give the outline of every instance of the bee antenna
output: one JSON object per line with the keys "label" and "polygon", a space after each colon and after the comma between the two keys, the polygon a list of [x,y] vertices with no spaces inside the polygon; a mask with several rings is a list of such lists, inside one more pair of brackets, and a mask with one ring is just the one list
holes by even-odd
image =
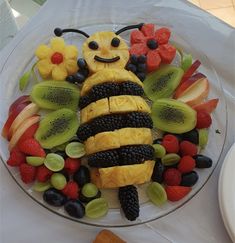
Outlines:
{"label": "bee antenna", "polygon": [[139,29],[140,30],[144,24],[145,23],[139,23],[141,24],[131,25],[127,26],[122,28],[114,33],[117,35],[118,35],[123,32],[128,30],[135,29]]}
{"label": "bee antenna", "polygon": [[54,30],[54,34],[59,37],[63,35],[63,33],[68,33],[70,32],[77,33],[81,34],[86,37],[89,38],[89,36],[86,32],[76,29],[74,29],[70,28],[72,29],[67,29],[55,28]]}

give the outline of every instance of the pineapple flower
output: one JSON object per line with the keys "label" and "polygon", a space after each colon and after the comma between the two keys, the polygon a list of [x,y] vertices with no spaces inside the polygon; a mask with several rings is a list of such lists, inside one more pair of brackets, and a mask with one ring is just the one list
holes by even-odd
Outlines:
{"label": "pineapple flower", "polygon": [[55,37],[50,40],[50,46],[44,45],[39,45],[35,52],[35,54],[39,60],[37,63],[37,67],[40,74],[43,79],[51,78],[54,80],[65,80],[67,76],[76,73],[78,69],[77,64],[78,50],[76,46],[72,45],[65,45],[64,39],[60,37]]}

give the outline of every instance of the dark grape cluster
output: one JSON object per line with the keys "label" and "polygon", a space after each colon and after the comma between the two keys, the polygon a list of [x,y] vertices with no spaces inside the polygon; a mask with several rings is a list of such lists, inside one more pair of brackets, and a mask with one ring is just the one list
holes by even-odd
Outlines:
{"label": "dark grape cluster", "polygon": [[71,82],[69,83],[79,84],[83,83],[87,77],[88,77],[89,73],[88,67],[86,62],[85,59],[81,58],[80,57],[77,61],[78,68],[79,68],[78,72],[72,75],[70,75],[66,77],[66,81]]}
{"label": "dark grape cluster", "polygon": [[147,59],[145,55],[136,56],[138,55],[133,54],[132,56],[131,54],[128,64],[126,65],[126,69],[136,74],[136,75],[142,82],[146,78],[147,68],[147,67],[146,63]]}

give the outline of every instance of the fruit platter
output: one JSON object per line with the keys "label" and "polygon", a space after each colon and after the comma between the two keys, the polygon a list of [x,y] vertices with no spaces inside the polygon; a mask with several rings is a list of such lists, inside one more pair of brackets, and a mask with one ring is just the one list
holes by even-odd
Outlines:
{"label": "fruit platter", "polygon": [[176,35],[169,27],[151,23],[139,23],[119,26],[106,25],[97,27],[91,26],[76,28],[63,28],[55,26],[39,44],[31,43],[32,51],[29,55],[28,61],[14,81],[14,87],[5,85],[6,91],[11,90],[14,94],[4,107],[0,150],[3,163],[18,185],[34,200],[52,212],[77,222],[99,226],[126,226],[139,224],[151,221],[166,215],[188,202],[206,183],[218,162],[224,143],[226,131],[226,124],[220,118],[226,119],[226,107],[217,74],[206,58],[191,49],[189,44]]}

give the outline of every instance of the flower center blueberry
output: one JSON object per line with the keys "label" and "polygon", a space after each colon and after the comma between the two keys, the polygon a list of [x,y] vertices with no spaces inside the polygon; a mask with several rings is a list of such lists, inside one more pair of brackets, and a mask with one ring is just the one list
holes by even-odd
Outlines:
{"label": "flower center blueberry", "polygon": [[155,39],[151,39],[147,41],[147,45],[151,50],[152,48],[152,50],[157,48],[158,46],[158,44],[156,40]]}

